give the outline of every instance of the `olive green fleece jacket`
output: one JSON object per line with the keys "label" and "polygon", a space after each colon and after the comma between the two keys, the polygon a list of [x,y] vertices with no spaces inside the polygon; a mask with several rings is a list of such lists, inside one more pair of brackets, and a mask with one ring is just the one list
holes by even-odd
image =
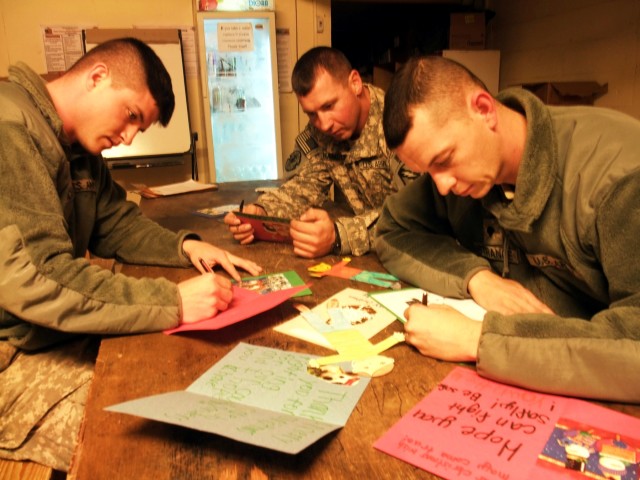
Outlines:
{"label": "olive green fleece jacket", "polygon": [[406,281],[443,295],[468,298],[467,283],[476,272],[490,268],[522,283],[554,310],[554,314],[526,314],[504,315],[490,311],[485,315],[477,356],[477,370],[481,375],[498,381],[550,393],[640,403],[640,182],[640,122],[619,112],[592,107],[548,107],[525,90],[515,89],[505,91],[497,98],[506,105],[527,115],[527,140],[512,202],[507,200],[497,186],[481,201],[449,195],[443,198],[426,175],[387,200],[378,224],[376,249],[386,268]]}
{"label": "olive green fleece jacket", "polygon": [[125,201],[126,194],[112,179],[102,159],[88,154],[77,145],[64,145],[62,124],[42,79],[23,63],[9,68],[9,82],[0,82],[0,339],[25,349],[40,348],[76,333],[101,333],[114,334],[154,331],[176,326],[181,316],[181,304],[176,284],[164,279],[134,279],[93,266],[84,258],[87,250],[103,258],[115,258],[123,262],[185,267],[191,264],[182,251],[182,243],[188,232],[174,233],[143,217],[135,204]]}

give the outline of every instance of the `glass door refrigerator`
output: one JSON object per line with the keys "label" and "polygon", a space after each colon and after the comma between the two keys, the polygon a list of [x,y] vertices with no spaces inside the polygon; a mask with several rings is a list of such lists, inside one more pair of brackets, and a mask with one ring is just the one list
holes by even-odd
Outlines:
{"label": "glass door refrigerator", "polygon": [[275,26],[275,13],[271,11],[248,11],[244,12],[197,12],[201,76],[204,96],[207,147],[211,181],[224,182],[276,179],[282,177],[281,146],[277,74]]}

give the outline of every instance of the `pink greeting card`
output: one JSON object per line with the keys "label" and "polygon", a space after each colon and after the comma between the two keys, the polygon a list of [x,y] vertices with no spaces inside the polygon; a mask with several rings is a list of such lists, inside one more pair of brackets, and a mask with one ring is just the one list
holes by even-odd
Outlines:
{"label": "pink greeting card", "polygon": [[505,480],[571,478],[589,478],[627,480],[638,480],[638,463],[640,456],[640,420],[585,401],[539,393],[498,383],[482,378],[469,368],[457,367],[432,391],[375,443],[375,448],[447,479],[468,478]]}

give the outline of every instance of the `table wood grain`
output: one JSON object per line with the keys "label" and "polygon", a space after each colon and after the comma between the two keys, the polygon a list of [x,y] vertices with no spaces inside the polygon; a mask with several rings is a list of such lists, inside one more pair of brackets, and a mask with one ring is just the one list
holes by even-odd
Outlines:
{"label": "table wood grain", "polygon": [[[103,411],[107,406],[145,396],[185,389],[240,342],[298,352],[327,355],[332,351],[274,331],[274,326],[297,315],[292,302],[288,301],[272,310],[221,330],[183,333],[169,336],[159,333],[104,338],[101,343],[79,443],[68,478],[81,480],[152,479],[354,479],[429,479],[440,478],[372,448],[373,443],[437,385],[457,365],[425,357],[403,342],[384,353],[395,359],[395,367],[390,374],[372,380],[350,417],[345,427],[323,438],[297,455],[289,455],[237,442],[224,437],[127,415]],[[311,308],[346,287],[372,291],[381,288],[362,283],[331,277],[316,279],[310,278],[306,269],[320,261],[294,257],[291,245],[261,242],[246,246],[237,245],[220,221],[197,216],[192,213],[198,208],[252,201],[257,197],[254,187],[268,183],[243,182],[235,184],[221,184],[218,192],[207,192],[142,201],[141,207],[144,213],[170,229],[186,228],[197,232],[207,241],[260,263],[268,273],[296,270],[305,281],[312,281],[313,295],[295,299]],[[165,277],[178,283],[199,273],[194,269],[179,269],[125,265],[121,272],[133,276]],[[352,266],[369,270],[384,271],[374,254],[352,259]],[[400,322],[395,322],[371,340],[376,342],[396,331],[403,331]],[[632,405],[606,404],[612,408],[640,417],[640,408]],[[338,257],[326,256],[322,261],[337,262]]]}

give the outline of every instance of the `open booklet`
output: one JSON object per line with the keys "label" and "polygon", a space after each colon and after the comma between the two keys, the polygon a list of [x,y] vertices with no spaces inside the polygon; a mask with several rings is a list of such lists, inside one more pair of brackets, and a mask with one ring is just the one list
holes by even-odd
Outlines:
{"label": "open booklet", "polygon": [[421,303],[423,295],[427,295],[429,304],[445,304],[459,311],[470,318],[477,320],[483,320],[486,310],[471,299],[466,299],[462,300],[445,297],[417,288],[408,288],[399,290],[370,292],[369,295],[395,315],[401,322],[405,323],[404,313],[407,308],[414,303]]}
{"label": "open booklet", "polygon": [[331,432],[344,426],[369,382],[369,378],[351,378],[349,382],[328,381],[308,372],[307,363],[316,356],[240,343],[185,390],[150,396],[107,407],[107,411],[123,413],[216,434],[242,442],[291,454],[297,453]]}

